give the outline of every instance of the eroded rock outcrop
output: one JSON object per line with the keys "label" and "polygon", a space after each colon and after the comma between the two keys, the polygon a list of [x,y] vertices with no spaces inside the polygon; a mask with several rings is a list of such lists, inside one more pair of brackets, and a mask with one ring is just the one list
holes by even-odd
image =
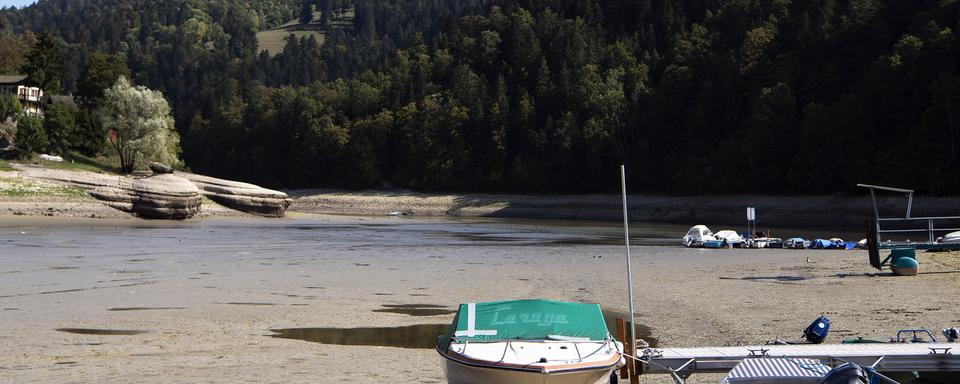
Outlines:
{"label": "eroded rock outcrop", "polygon": [[174,175],[188,180],[201,190],[203,195],[211,200],[229,208],[258,215],[272,217],[283,217],[292,200],[286,193],[268,189],[252,184],[221,179],[188,173],[176,172]]}
{"label": "eroded rock outcrop", "polygon": [[92,196],[109,206],[144,218],[159,219],[187,219],[197,214],[200,210],[202,202],[201,191],[192,183],[186,179],[169,174],[164,174],[141,178],[135,178],[84,172],[78,172],[28,167],[20,169],[26,177],[62,183],[84,189]]}

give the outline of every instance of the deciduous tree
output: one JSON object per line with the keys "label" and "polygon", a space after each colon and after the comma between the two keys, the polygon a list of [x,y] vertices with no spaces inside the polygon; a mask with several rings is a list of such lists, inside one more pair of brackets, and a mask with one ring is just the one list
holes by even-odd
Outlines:
{"label": "deciduous tree", "polygon": [[150,161],[155,161],[169,165],[179,165],[179,158],[180,151],[179,136],[175,130],[168,103],[160,92],[151,90],[141,86],[134,86],[125,78],[121,77],[116,84],[104,92],[104,98],[98,114],[101,125],[108,131],[108,140],[120,158],[121,170],[128,173]]}

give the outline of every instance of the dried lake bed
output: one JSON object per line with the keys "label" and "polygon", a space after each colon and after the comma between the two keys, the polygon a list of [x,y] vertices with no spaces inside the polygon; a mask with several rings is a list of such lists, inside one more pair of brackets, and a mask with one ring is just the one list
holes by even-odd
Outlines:
{"label": "dried lake bed", "polygon": [[[132,220],[96,220],[6,217],[0,221],[0,350],[0,382],[131,382],[444,383],[438,355],[430,347],[460,302],[531,298],[595,302],[614,312],[626,308],[626,282],[619,224],[602,222],[482,219],[418,219],[299,215],[286,219],[208,219],[176,223]],[[871,271],[864,251],[725,250],[686,249],[675,245],[685,226],[637,224],[633,226],[635,287],[639,320],[663,346],[719,345],[796,338],[809,321],[824,313],[834,321],[832,340],[860,336],[882,339],[902,328],[936,329],[959,326],[960,254],[919,254],[922,275],[911,277],[862,275]],[[672,382],[666,377],[644,377],[644,382]],[[712,375],[691,382],[717,382]]]}

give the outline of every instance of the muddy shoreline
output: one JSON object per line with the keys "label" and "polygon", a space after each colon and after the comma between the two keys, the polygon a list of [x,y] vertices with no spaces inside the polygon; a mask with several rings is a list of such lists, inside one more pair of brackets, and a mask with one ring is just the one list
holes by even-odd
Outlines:
{"label": "muddy shoreline", "polygon": [[[298,213],[355,216],[480,217],[620,221],[622,217],[622,204],[620,195],[540,195],[448,194],[393,191],[286,190],[292,202],[287,211],[294,215]],[[744,195],[710,196],[662,196],[632,195],[628,197],[630,219],[634,221],[691,225],[698,224],[740,226],[745,222],[746,206],[756,207],[758,227],[862,228],[873,215],[873,209],[868,193],[859,196],[838,195],[818,196],[766,196]],[[0,215],[105,218],[120,218],[128,215],[95,200],[84,192],[44,180],[31,179],[18,172],[0,172]],[[925,197],[917,195],[914,200],[912,216],[960,216],[960,197]],[[898,217],[905,214],[906,198],[895,195],[879,195],[880,211],[884,217]],[[250,215],[225,207],[205,198],[200,208],[199,218],[220,216],[245,217]]]}
{"label": "muddy shoreline", "polygon": [[[288,194],[293,198],[292,211],[326,214],[351,215],[383,215],[396,212],[420,216],[444,216],[602,220],[614,221],[622,219],[622,203],[619,195],[496,195],[474,194],[436,194],[376,191],[348,192],[342,191],[288,190]],[[859,228],[874,215],[868,195],[859,196],[832,195],[828,196],[688,196],[684,197],[632,195],[628,197],[630,219],[635,221],[692,225],[698,223],[726,225],[741,225],[745,222],[746,206],[756,207],[759,226],[850,228]],[[931,216],[960,215],[960,197],[923,198],[918,196],[914,201],[913,216]],[[898,196],[885,196],[880,199],[882,216],[902,216],[906,208],[906,200]]]}
{"label": "muddy shoreline", "polygon": [[[526,220],[408,219],[316,215],[309,218],[169,221],[113,220],[5,217],[0,232],[0,326],[8,331],[0,336],[0,382],[168,382],[407,383],[445,383],[439,355],[427,346],[442,325],[452,322],[449,310],[464,302],[535,298],[598,303],[608,309],[623,311],[626,299],[622,245],[599,242],[618,229],[598,223],[539,225]],[[638,322],[648,326],[661,347],[756,344],[778,338],[794,339],[811,320],[824,313],[834,322],[829,342],[855,337],[884,338],[903,328],[937,329],[960,326],[954,300],[960,292],[960,254],[918,254],[922,274],[909,278],[872,274],[864,251],[722,250],[690,249],[677,246],[636,246],[633,261]],[[393,336],[408,330],[417,343],[413,349],[381,336],[366,339],[371,331]],[[718,383],[717,375],[695,375],[688,383]],[[648,376],[643,383],[672,383],[668,376]],[[350,329],[370,330],[349,340],[339,338]]]}

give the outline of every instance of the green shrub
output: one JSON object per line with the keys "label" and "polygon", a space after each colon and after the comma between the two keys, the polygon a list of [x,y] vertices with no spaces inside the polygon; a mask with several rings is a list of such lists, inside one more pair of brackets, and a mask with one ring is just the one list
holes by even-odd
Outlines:
{"label": "green shrub", "polygon": [[56,154],[62,155],[69,149],[75,147],[80,143],[81,139],[77,133],[76,114],[76,109],[60,104],[55,104],[50,106],[45,110],[43,123],[44,129],[48,142],[48,150],[52,151]]}
{"label": "green shrub", "polygon": [[24,117],[19,120],[16,141],[16,145],[20,153],[20,157],[28,157],[30,154],[46,150],[49,144],[48,139],[43,126],[43,122],[38,117]]}

